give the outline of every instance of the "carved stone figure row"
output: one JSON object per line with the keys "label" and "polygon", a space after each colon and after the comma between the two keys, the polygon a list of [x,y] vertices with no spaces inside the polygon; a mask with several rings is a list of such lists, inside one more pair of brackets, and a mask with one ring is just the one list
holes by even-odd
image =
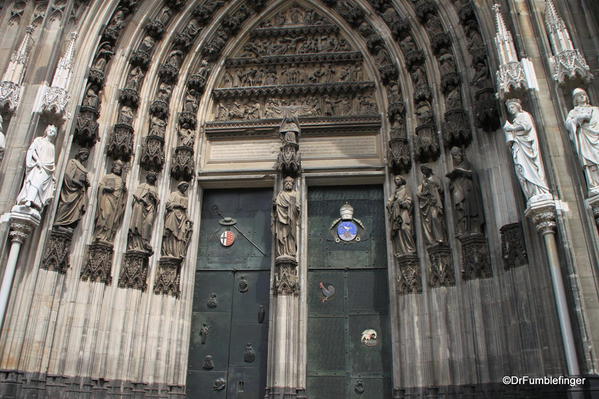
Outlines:
{"label": "carved stone figure row", "polygon": [[587,184],[589,197],[599,195],[599,107],[590,104],[588,95],[585,90],[578,88],[573,91],[573,102],[574,108],[569,111],[566,122],[566,126],[583,170]]}
{"label": "carved stone figure row", "polygon": [[267,67],[254,67],[246,69],[235,69],[226,71],[219,86],[223,88],[239,87],[268,86],[284,84],[316,84],[342,82],[362,81],[364,77],[361,64],[352,63],[342,64],[332,64],[311,65],[294,64],[288,65],[274,65]]}
{"label": "carved stone figure row", "polygon": [[290,33],[289,35],[272,38],[255,39],[246,44],[241,51],[238,57],[252,57],[250,58],[278,55],[305,54],[340,52],[353,51],[348,41],[342,37],[336,34],[325,34],[312,36],[300,36]]}
{"label": "carved stone figure row", "polygon": [[230,100],[220,102],[216,104],[216,120],[220,121],[231,120],[244,120],[277,118],[281,118],[281,108],[288,106],[297,106],[300,110],[298,115],[305,116],[342,116],[365,115],[376,115],[378,112],[378,108],[373,96],[369,94],[362,94],[355,97],[336,97],[328,96],[281,99],[274,98],[251,100],[240,100],[236,101]]}

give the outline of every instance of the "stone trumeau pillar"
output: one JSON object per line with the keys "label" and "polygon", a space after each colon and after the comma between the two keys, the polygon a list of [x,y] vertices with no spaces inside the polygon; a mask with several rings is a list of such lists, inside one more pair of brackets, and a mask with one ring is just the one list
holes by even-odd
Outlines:
{"label": "stone trumeau pillar", "polygon": [[272,229],[274,238],[271,309],[271,328],[269,334],[268,376],[267,381],[266,398],[300,398],[305,388],[299,386],[301,370],[301,352],[300,344],[303,331],[300,327],[301,311],[301,294],[305,287],[301,287],[301,274],[305,274],[306,269],[305,260],[302,256],[302,233],[305,229],[299,226],[305,226],[306,208],[302,199],[304,185],[301,176],[301,159],[299,149],[300,126],[298,118],[294,114],[292,109],[286,109],[279,132],[282,142],[276,164],[278,174],[275,185],[275,197],[273,203]]}

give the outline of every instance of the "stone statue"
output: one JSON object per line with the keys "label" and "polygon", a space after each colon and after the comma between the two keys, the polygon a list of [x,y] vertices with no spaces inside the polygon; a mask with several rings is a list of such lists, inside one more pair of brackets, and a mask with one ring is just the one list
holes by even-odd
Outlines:
{"label": "stone statue", "polygon": [[151,253],[153,252],[150,243],[155,216],[159,202],[159,198],[155,183],[157,179],[157,175],[153,172],[149,172],[146,176],[146,182],[139,185],[133,197],[132,208],[132,214],[128,234],[127,251],[145,251]]}
{"label": "stone statue", "polygon": [[172,192],[166,205],[166,209],[165,222],[162,245],[162,256],[177,259],[183,259],[186,254],[188,244],[191,237],[193,224],[189,219],[187,214],[188,200],[186,193],[190,183],[184,182],[180,182],[177,186],[178,191]]}
{"label": "stone statue", "polygon": [[397,256],[416,253],[416,247],[414,239],[414,232],[412,222],[412,209],[413,211],[412,197],[406,184],[406,180],[401,176],[397,175],[394,180],[396,188],[393,194],[388,200],[387,205],[391,227],[391,235],[394,247],[394,251]]}
{"label": "stone statue", "polygon": [[422,220],[425,243],[429,246],[446,242],[447,238],[444,216],[443,193],[443,189],[441,183],[437,177],[433,175],[432,169],[425,165],[421,165],[421,170],[424,176],[422,183],[418,187],[417,196],[419,199],[419,204]]}
{"label": "stone statue", "polygon": [[53,125],[49,125],[45,130],[43,136],[35,138],[28,150],[26,156],[26,172],[22,188],[17,198],[17,205],[29,207],[41,212],[44,207],[52,200],[56,186],[54,174],[55,168],[55,150],[54,143],[57,133],[57,128]]}
{"label": "stone statue", "polygon": [[588,186],[589,196],[599,195],[599,107],[590,105],[587,93],[584,89],[577,88],[573,92],[573,99],[574,107],[567,116],[566,125],[578,156],[583,167]]}
{"label": "stone statue", "polygon": [[300,209],[298,195],[296,190],[294,190],[294,179],[291,177],[286,177],[283,182],[283,190],[278,193],[273,204],[274,218],[274,230],[276,238],[275,249],[275,255],[277,258],[282,257],[295,258],[297,251],[297,229],[299,221]]}
{"label": "stone statue", "polygon": [[117,160],[113,164],[111,173],[104,176],[99,183],[98,194],[98,199],[95,223],[94,236],[94,241],[110,244],[114,241],[115,235],[121,224],[125,209],[127,189],[124,181],[122,177],[123,161]]}
{"label": "stone statue", "polygon": [[517,99],[508,99],[506,104],[509,114],[513,116],[513,122],[506,121],[503,128],[506,135],[506,140],[512,151],[514,167],[522,189],[528,204],[541,200],[551,199],[552,196],[549,190],[542,161],[540,156],[537,133],[532,115],[522,109],[521,102]]}
{"label": "stone statue", "polygon": [[59,226],[65,228],[74,229],[86,211],[88,199],[87,194],[87,190],[90,184],[88,180],[88,172],[85,166],[84,166],[89,156],[89,150],[84,148],[79,151],[74,158],[69,160],[66,167],[60,194],[60,199],[54,223],[54,227]]}
{"label": "stone statue", "polygon": [[475,171],[466,157],[462,148],[458,147],[453,147],[450,152],[453,160],[454,169],[446,175],[450,180],[450,190],[456,217],[456,231],[459,236],[483,233],[484,217],[480,187],[477,176]]}
{"label": "stone statue", "polygon": [[4,132],[3,131],[3,119],[1,115],[0,116],[0,162],[2,161],[4,154],[6,145]]}
{"label": "stone statue", "polygon": [[285,144],[289,143],[298,144],[298,140],[300,132],[299,121],[297,116],[286,116],[283,120],[281,126],[279,130],[283,143]]}

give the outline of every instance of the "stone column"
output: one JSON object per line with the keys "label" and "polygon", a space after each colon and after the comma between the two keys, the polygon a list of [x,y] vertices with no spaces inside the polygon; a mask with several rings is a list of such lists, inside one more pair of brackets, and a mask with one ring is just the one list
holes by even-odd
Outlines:
{"label": "stone column", "polygon": [[13,281],[22,244],[26,241],[33,229],[39,225],[40,219],[33,215],[12,210],[10,217],[10,230],[9,234],[11,245],[7,263],[4,273],[2,284],[0,291],[0,330],[4,321]]}
{"label": "stone column", "polygon": [[552,286],[557,309],[568,372],[569,375],[580,375],[580,370],[576,350],[574,342],[572,324],[570,318],[558,254],[556,236],[556,208],[554,200],[547,200],[534,203],[529,205],[526,211],[526,216],[530,218],[537,230],[543,237],[551,274]]}

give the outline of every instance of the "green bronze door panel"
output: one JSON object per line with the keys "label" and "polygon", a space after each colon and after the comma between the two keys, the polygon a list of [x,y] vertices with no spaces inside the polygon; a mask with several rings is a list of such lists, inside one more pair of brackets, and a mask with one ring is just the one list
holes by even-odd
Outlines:
{"label": "green bronze door panel", "polygon": [[[308,194],[308,221],[310,230],[308,248],[309,271],[308,276],[308,357],[307,394],[312,399],[339,399],[354,398],[385,399],[391,397],[392,390],[391,375],[391,340],[389,324],[389,307],[384,210],[384,200],[381,187],[312,188]],[[352,221],[361,225],[358,234],[360,239],[347,242],[339,239],[335,228],[341,207],[347,203],[353,207]]]}
{"label": "green bronze door panel", "polygon": [[[272,190],[217,190],[205,192],[202,214],[198,260],[194,291],[187,389],[187,398],[263,399],[266,384],[268,324],[271,252],[270,216],[272,201]],[[221,234],[228,230],[236,235],[232,246],[221,245]],[[234,219],[235,225],[218,223],[226,217]]]}

